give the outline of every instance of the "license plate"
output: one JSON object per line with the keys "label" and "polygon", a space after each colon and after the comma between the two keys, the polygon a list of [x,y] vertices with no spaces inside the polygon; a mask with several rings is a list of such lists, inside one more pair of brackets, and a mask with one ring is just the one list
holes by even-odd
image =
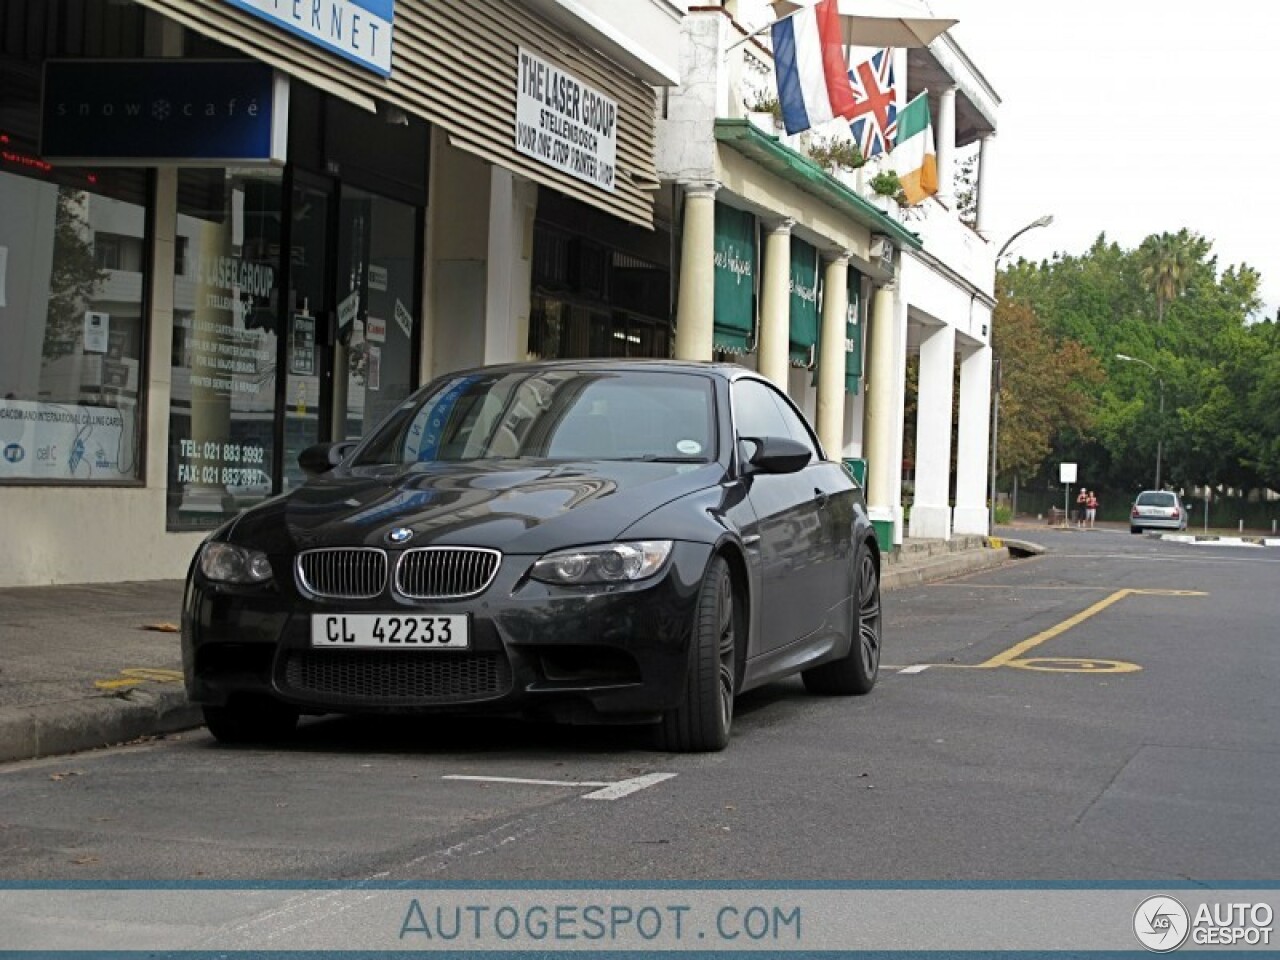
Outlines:
{"label": "license plate", "polygon": [[449,615],[348,614],[344,615],[313,615],[311,619],[311,643],[316,648],[366,648],[411,650],[464,649],[469,648],[469,617],[464,614]]}

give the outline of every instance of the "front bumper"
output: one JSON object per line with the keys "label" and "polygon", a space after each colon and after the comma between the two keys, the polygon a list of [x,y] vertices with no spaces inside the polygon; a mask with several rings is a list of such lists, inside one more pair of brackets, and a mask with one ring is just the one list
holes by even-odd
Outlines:
{"label": "front bumper", "polygon": [[[311,713],[470,711],[546,716],[553,719],[588,722],[652,720],[676,704],[683,692],[699,586],[712,551],[709,545],[677,541],[663,571],[642,583],[571,588],[547,586],[526,577],[535,557],[505,556],[493,583],[480,596],[454,601],[410,601],[388,593],[368,601],[315,600],[302,595],[292,581],[291,558],[271,557],[277,580],[264,588],[245,588],[211,583],[193,572],[184,602],[182,644],[187,695],[195,703],[218,706],[239,695],[264,693]],[[472,640],[469,650],[340,650],[311,648],[310,617],[322,613],[395,613],[468,614]]]}

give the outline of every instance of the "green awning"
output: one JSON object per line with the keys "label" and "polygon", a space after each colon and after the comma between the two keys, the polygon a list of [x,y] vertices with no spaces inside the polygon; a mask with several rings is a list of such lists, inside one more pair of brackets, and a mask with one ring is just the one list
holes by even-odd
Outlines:
{"label": "green awning", "polygon": [[746,353],[753,345],[755,312],[756,242],[755,216],[718,202],[715,208],[714,266],[714,297],[713,340],[715,349],[735,353]]}
{"label": "green awning", "polygon": [[790,246],[790,275],[789,346],[791,363],[807,367],[813,357],[819,334],[819,259],[817,249],[811,244],[792,236]]}
{"label": "green awning", "polygon": [[717,141],[751,159],[762,167],[825,202],[835,210],[870,228],[873,232],[888,235],[899,248],[921,249],[924,245],[919,237],[827,173],[814,161],[779,142],[777,137],[767,135],[747,120],[722,118],[715,121],[715,136]]}

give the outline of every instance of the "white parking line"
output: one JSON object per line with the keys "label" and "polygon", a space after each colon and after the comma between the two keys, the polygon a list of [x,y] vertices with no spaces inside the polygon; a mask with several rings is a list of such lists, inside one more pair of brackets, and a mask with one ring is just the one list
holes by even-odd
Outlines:
{"label": "white parking line", "polygon": [[918,664],[899,669],[898,674],[918,674],[928,669],[929,665],[927,664]]}
{"label": "white parking line", "polygon": [[610,800],[619,799],[674,777],[675,773],[653,773],[620,781],[597,791],[584,795],[581,799]]}
{"label": "white parking line", "polygon": [[653,773],[617,781],[572,781],[480,775],[443,775],[441,779],[459,781],[503,783],[510,784],[575,788],[596,788],[591,792],[583,795],[580,799],[607,800],[617,800],[640,791],[676,776],[676,773]]}
{"label": "white parking line", "polygon": [[570,787],[610,787],[615,782],[605,781],[572,781],[507,777],[497,776],[463,775],[443,775],[441,779],[450,780],[504,783],[515,784]]}

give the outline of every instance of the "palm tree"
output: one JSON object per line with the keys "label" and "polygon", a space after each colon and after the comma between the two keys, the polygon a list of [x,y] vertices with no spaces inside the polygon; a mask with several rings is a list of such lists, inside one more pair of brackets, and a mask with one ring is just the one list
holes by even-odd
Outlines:
{"label": "palm tree", "polygon": [[1167,306],[1181,296],[1195,266],[1208,251],[1208,244],[1196,234],[1189,233],[1185,228],[1174,234],[1164,233],[1147,237],[1139,248],[1141,280],[1153,294],[1156,300],[1158,324],[1162,325]]}

